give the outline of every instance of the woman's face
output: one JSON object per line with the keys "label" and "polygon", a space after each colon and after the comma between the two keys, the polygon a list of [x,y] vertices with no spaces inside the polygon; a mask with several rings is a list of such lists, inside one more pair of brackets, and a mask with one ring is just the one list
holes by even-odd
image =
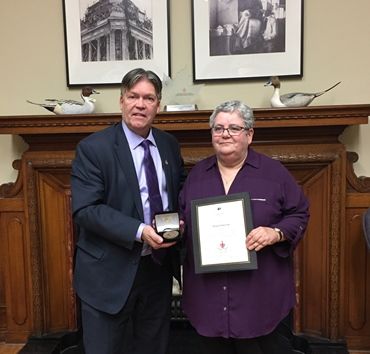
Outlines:
{"label": "woman's face", "polygon": [[[213,128],[212,130],[212,142],[215,152],[218,157],[224,159],[228,159],[231,163],[234,159],[236,163],[237,162],[246,157],[248,153],[248,147],[251,143],[253,138],[253,129],[246,131],[245,129],[241,130],[238,135],[230,135],[228,131],[224,130],[220,136],[215,136]],[[235,112],[231,113],[227,112],[220,112],[215,118],[214,127],[220,126],[224,128],[228,128],[234,126],[244,127],[244,123],[242,118]]]}

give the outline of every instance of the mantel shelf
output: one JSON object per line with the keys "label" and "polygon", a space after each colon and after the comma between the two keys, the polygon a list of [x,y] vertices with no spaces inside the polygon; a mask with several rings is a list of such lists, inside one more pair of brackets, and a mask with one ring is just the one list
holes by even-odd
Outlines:
{"label": "mantel shelf", "polygon": [[[258,108],[253,110],[256,122],[255,128],[265,128],[338,126],[345,127],[350,125],[363,124],[367,124],[370,113],[370,104],[353,105],[317,106],[308,107],[291,108]],[[122,115],[119,113],[96,113],[87,115],[34,115],[12,116],[0,116],[0,134],[17,134],[21,135],[46,134],[72,134],[91,133],[102,129],[120,120]],[[180,112],[160,112],[157,116],[154,122],[154,126],[169,131],[196,130],[209,130],[209,118],[212,112],[209,110],[198,110],[200,111]]]}

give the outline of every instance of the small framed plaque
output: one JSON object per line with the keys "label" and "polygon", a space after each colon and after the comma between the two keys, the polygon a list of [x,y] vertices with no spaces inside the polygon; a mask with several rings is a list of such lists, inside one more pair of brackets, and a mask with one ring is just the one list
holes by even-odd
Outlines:
{"label": "small framed plaque", "polygon": [[173,242],[179,240],[182,236],[180,231],[180,227],[179,214],[176,212],[169,211],[167,212],[163,212],[155,214],[155,222],[156,230],[157,234],[163,238],[163,242]]}
{"label": "small framed plaque", "polygon": [[250,251],[246,248],[245,243],[246,237],[253,228],[253,222],[251,208],[250,197],[248,192],[195,200],[191,201],[192,228],[195,265],[195,272],[198,274],[202,273],[247,270],[258,269],[256,250]]}
{"label": "small framed plaque", "polygon": [[177,111],[193,111],[198,110],[197,105],[193,104],[186,104],[182,105],[167,105],[164,107],[164,111],[176,112]]}

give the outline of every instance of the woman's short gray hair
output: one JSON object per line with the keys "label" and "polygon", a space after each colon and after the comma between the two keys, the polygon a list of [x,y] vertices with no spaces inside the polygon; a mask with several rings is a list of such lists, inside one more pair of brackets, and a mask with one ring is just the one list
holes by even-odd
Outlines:
{"label": "woman's short gray hair", "polygon": [[162,83],[159,77],[153,72],[149,70],[145,70],[141,68],[137,68],[130,71],[123,77],[121,85],[121,95],[123,96],[126,90],[130,90],[137,82],[144,78],[150,81],[153,85],[155,89],[158,101],[160,101],[162,97]]}
{"label": "woman's short gray hair", "polygon": [[210,127],[213,128],[214,126],[215,119],[218,114],[222,112],[226,112],[233,113],[235,110],[243,120],[245,128],[249,130],[254,127],[254,121],[255,123],[253,112],[251,108],[241,101],[234,100],[232,101],[228,101],[221,104],[217,106],[210,117]]}

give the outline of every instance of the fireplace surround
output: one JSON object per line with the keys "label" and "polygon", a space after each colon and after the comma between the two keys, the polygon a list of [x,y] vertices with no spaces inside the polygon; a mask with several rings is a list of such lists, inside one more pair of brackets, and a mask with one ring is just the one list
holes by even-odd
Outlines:
{"label": "fireplace surround", "polygon": [[[370,301],[370,261],[362,229],[362,215],[370,205],[370,177],[356,177],[352,165],[360,158],[356,153],[347,151],[338,138],[345,128],[352,125],[368,124],[370,105],[341,105],[292,108],[254,109],[256,123],[252,147],[257,151],[280,161],[288,168],[311,202],[311,217],[307,231],[294,256],[295,281],[298,304],[293,311],[293,332],[335,342],[345,340],[349,349],[364,349],[370,346]],[[19,160],[14,161],[13,168],[19,172],[16,182],[0,185],[0,341],[25,342],[29,335],[40,336],[56,332],[77,330],[79,323],[79,314],[76,296],[71,286],[73,252],[76,234],[70,215],[70,194],[69,175],[76,146],[81,139],[120,120],[120,113],[106,114],[95,113],[90,115],[70,115],[0,116],[0,134],[18,134],[30,147]],[[208,117],[213,113],[205,110],[188,112],[159,112],[153,125],[169,132],[179,140],[185,164],[188,171],[199,161],[213,154]]]}

